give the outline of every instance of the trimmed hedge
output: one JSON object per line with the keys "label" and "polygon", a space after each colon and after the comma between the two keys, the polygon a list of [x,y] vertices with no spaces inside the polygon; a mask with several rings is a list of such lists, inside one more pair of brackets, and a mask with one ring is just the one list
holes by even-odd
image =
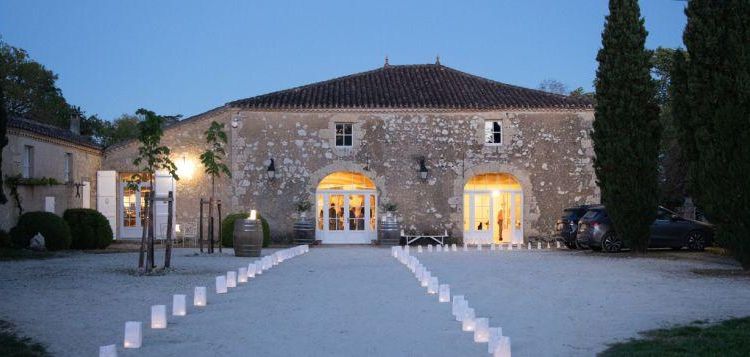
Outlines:
{"label": "trimmed hedge", "polygon": [[11,246],[11,239],[9,233],[4,230],[0,229],[0,248],[6,248]]}
{"label": "trimmed hedge", "polygon": [[12,242],[14,246],[21,248],[28,248],[31,239],[38,233],[41,233],[45,240],[46,249],[52,251],[70,249],[71,241],[71,234],[68,224],[60,217],[53,213],[52,212],[28,212],[21,215],[17,224],[10,232]]}
{"label": "trimmed hedge", "polygon": [[72,237],[71,248],[84,250],[91,249],[104,249],[112,243],[113,239],[113,233],[111,227],[107,218],[97,211],[92,209],[77,208],[66,210],[63,215],[64,219],[70,227]]}
{"label": "trimmed hedge", "polygon": [[[221,241],[223,247],[233,247],[233,238],[234,222],[238,219],[244,219],[250,216],[248,213],[235,213],[227,216],[223,219],[221,224],[222,232]],[[265,218],[258,214],[258,219],[260,219],[263,231],[263,243],[262,247],[267,247],[271,244],[270,233],[270,228],[268,223]]]}

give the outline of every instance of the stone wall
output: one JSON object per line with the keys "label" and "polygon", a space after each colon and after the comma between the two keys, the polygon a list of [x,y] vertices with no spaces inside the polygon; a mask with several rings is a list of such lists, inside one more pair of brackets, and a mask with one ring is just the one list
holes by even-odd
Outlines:
{"label": "stone wall", "polygon": [[[82,189],[77,189],[74,183],[90,182],[91,186],[90,197],[90,208],[96,208],[96,172],[101,164],[102,155],[100,150],[78,145],[14,128],[9,128],[8,133],[9,144],[3,149],[2,175],[13,176],[21,174],[22,170],[22,159],[25,146],[34,146],[33,178],[53,178],[63,184],[51,186],[18,186],[18,194],[24,212],[45,210],[45,197],[55,197],[55,213],[61,216],[66,209],[83,207]],[[9,202],[0,207],[0,229],[9,230],[17,221],[20,212],[6,185],[4,189]],[[66,152],[72,154],[71,182],[65,182],[64,174],[65,156]]]}
{"label": "stone wall", "polygon": [[[593,152],[588,135],[593,117],[593,112],[507,112],[451,113],[374,112],[322,113],[256,112],[242,111],[232,134],[234,196],[231,201],[236,210],[258,209],[267,215],[277,237],[288,234],[294,220],[293,202],[299,199],[312,199],[318,181],[330,173],[341,170],[361,172],[374,179],[379,191],[380,202],[396,202],[405,228],[426,232],[441,232],[446,228],[455,236],[461,236],[463,184],[475,174],[491,172],[511,173],[523,184],[525,236],[545,235],[552,232],[554,223],[563,208],[574,204],[599,202],[599,196],[591,163]],[[504,122],[504,145],[488,147],[483,144],[484,119],[498,119]],[[354,144],[352,149],[334,148],[334,122],[354,122]],[[426,156],[430,176],[424,183],[418,176],[418,156]],[[270,157],[275,159],[277,179],[267,180],[265,173]]]}
{"label": "stone wall", "polygon": [[[163,142],[171,148],[173,160],[179,165],[195,167],[192,177],[183,177],[177,184],[177,222],[196,221],[198,212],[197,199],[210,195],[210,181],[203,173],[198,156],[206,147],[203,133],[213,119],[225,123],[230,139],[231,178],[217,181],[217,194],[225,203],[225,213],[256,209],[269,220],[274,240],[289,239],[295,216],[294,203],[301,199],[314,200],[315,187],[322,178],[336,171],[360,172],[371,178],[377,185],[380,203],[391,202],[398,204],[404,228],[427,232],[449,230],[453,236],[462,236],[462,204],[463,186],[472,176],[480,173],[499,172],[512,174],[522,185],[524,193],[524,230],[526,236],[547,235],[553,231],[555,222],[564,207],[576,204],[599,202],[599,196],[592,164],[593,151],[588,134],[593,118],[593,111],[439,112],[393,112],[389,111],[303,112],[251,111],[228,108],[220,108],[167,129]],[[135,142],[107,150],[103,168],[124,172],[134,170],[131,163],[137,149]],[[503,145],[488,147],[483,144],[484,119],[502,120],[503,124]],[[354,139],[352,149],[335,148],[335,122],[354,122]],[[425,156],[429,174],[427,181],[419,179],[419,156]],[[266,171],[271,158],[275,160],[276,178],[268,179]]]}
{"label": "stone wall", "polygon": [[[200,198],[209,199],[211,192],[211,178],[205,174],[199,156],[207,147],[204,134],[213,120],[227,125],[225,129],[229,134],[229,112],[223,108],[218,108],[167,128],[162,139],[162,144],[170,148],[172,161],[179,167],[177,173],[180,178],[177,182],[175,196],[175,223],[180,224],[190,223],[197,226]],[[106,150],[101,170],[114,170],[120,173],[136,173],[136,168],[132,163],[138,152],[138,141],[129,141]],[[228,178],[220,178],[215,183],[217,198],[226,203],[231,194]],[[117,190],[118,212],[118,230],[122,212],[119,206],[122,198],[119,186]],[[231,211],[229,206],[223,213]]]}

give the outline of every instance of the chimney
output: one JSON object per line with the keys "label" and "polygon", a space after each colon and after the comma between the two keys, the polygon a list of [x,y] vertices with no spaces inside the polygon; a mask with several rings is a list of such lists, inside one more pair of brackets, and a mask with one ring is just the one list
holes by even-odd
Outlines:
{"label": "chimney", "polygon": [[81,122],[81,118],[79,114],[75,112],[71,114],[70,119],[70,125],[69,130],[73,133],[77,135],[81,135],[81,128],[80,130]]}

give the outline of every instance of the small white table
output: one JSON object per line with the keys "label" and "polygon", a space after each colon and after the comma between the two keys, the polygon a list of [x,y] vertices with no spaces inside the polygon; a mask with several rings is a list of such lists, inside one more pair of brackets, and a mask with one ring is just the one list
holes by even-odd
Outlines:
{"label": "small white table", "polygon": [[445,239],[449,237],[446,229],[442,235],[433,235],[417,234],[413,234],[409,235],[405,234],[404,230],[401,230],[401,237],[405,239],[406,246],[420,239],[425,238],[430,239],[434,241],[439,244],[444,245],[445,243]]}

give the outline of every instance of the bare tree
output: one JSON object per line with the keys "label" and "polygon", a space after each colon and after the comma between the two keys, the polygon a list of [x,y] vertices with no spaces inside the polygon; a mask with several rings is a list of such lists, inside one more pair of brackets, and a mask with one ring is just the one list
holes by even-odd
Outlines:
{"label": "bare tree", "polygon": [[538,89],[546,92],[563,95],[567,95],[569,91],[568,90],[566,85],[561,82],[554,79],[544,79],[539,85]]}

